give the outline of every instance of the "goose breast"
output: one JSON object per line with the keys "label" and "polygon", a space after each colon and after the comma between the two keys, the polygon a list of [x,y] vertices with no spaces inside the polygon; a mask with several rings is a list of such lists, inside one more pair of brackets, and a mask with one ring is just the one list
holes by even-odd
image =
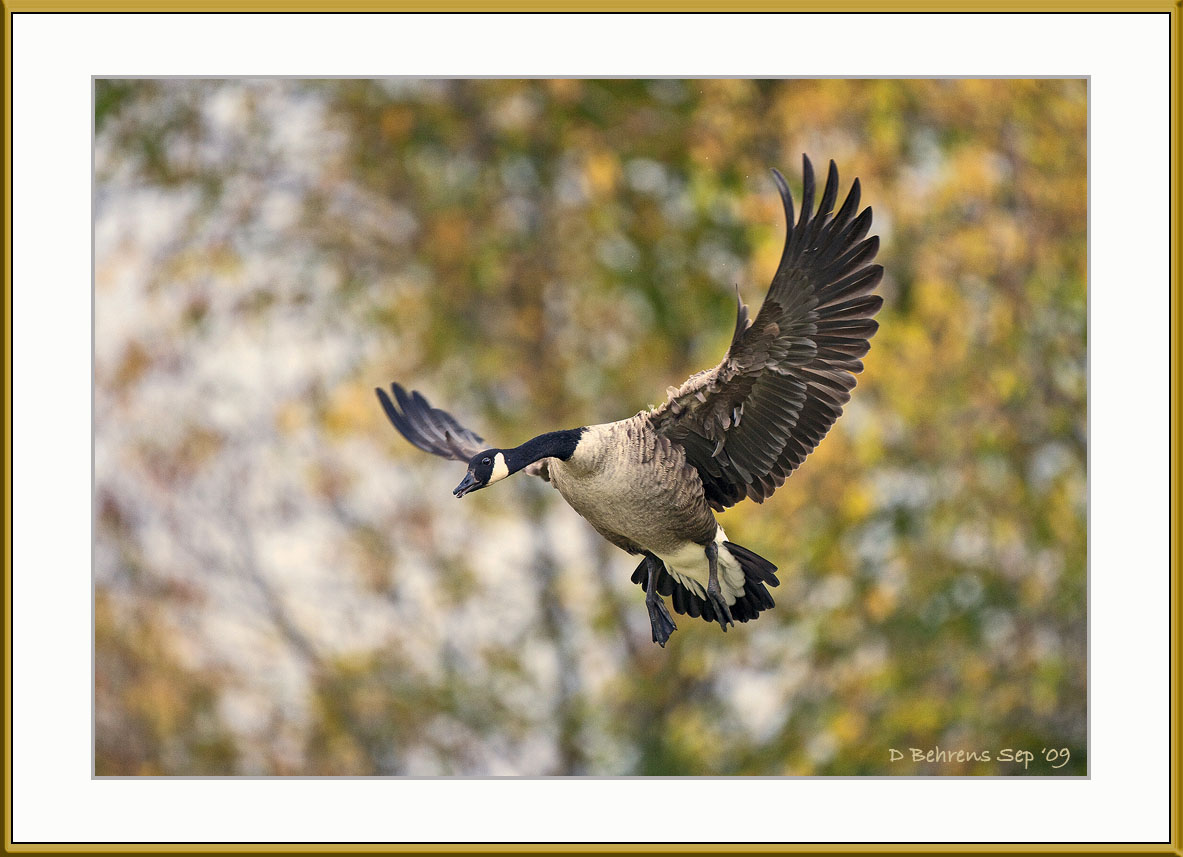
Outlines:
{"label": "goose breast", "polygon": [[646,411],[630,419],[587,428],[574,454],[566,462],[553,459],[549,462],[551,482],[568,503],[609,541],[635,554],[645,550],[658,554],[681,549],[689,542],[704,544],[715,537],[717,524],[706,500],[698,470],[688,464],[683,448],[651,430]]}

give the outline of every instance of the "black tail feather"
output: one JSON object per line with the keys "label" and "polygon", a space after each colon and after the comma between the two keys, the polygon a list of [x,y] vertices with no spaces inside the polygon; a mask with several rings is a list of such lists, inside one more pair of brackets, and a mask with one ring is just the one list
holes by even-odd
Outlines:
{"label": "black tail feather", "polygon": [[[722,544],[739,563],[745,575],[745,591],[730,608],[733,619],[738,622],[745,622],[758,618],[758,614],[774,606],[775,602],[765,587],[780,585],[776,575],[777,567],[767,560],[744,547],[730,542]],[[709,622],[719,620],[711,604],[676,581],[662,562],[658,559],[659,565],[657,587],[659,594],[672,597],[674,612],[696,618],[700,616]],[[648,569],[646,559],[642,560],[631,576],[632,582],[639,584],[644,591],[648,592]]]}
{"label": "black tail feather", "polygon": [[779,581],[775,574],[777,567],[769,561],[746,548],[737,544],[724,541],[724,545],[739,562],[745,573],[746,579],[759,581],[775,587],[779,585]]}

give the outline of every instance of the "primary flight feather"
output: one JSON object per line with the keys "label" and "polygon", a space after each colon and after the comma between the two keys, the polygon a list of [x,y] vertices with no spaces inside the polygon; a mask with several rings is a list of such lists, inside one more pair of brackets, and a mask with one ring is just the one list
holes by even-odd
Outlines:
{"label": "primary flight feather", "polygon": [[412,444],[437,456],[468,462],[467,474],[453,492],[458,498],[522,470],[547,480],[607,540],[642,559],[631,579],[643,586],[654,641],[663,647],[676,627],[662,597],[670,596],[676,612],[728,625],[753,619],[774,603],[766,587],[778,585],[773,563],[728,540],[713,514],[749,497],[759,503],[771,495],[814,449],[841,414],[878,325],[874,318],[883,302],[874,292],[884,270],[872,262],[878,250],[878,236],[867,237],[873,215],[870,206],[859,212],[860,188],[857,178],[837,213],[838,173],[832,160],[818,205],[814,210],[815,180],[809,158],[804,158],[800,217],[795,222],[793,198],[782,175],[773,169],[788,224],[781,261],[755,321],[737,295],[737,322],[730,346],[721,363],[688,379],[659,407],[616,422],[545,433],[511,449],[485,448],[483,439],[415,392],[406,392],[398,383],[376,393],[393,426]]}

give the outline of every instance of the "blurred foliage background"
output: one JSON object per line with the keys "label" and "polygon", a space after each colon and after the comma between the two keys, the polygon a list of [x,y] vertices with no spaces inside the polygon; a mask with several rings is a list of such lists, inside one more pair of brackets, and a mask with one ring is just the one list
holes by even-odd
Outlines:
{"label": "blurred foliage background", "polygon": [[[1085,774],[1086,761],[1086,83],[1082,80],[394,80],[97,80],[95,91],[95,769],[97,774],[683,775]],[[802,151],[821,169],[835,158],[846,190],[857,175],[881,236],[886,305],[854,399],[830,436],[767,504],[745,503],[721,516],[730,536],[781,566],[776,609],[730,633],[685,618],[665,651],[652,644],[632,559],[600,539],[546,484],[520,477],[457,503],[450,494],[464,467],[413,450],[386,422],[372,390],[394,379],[423,391],[498,446],[514,445],[541,431],[619,419],[665,399],[664,389],[720,358],[734,326],[734,285],[757,308],[780,256],[784,218],[767,168],[778,165],[799,195]],[[911,748],[988,751],[992,761],[913,763]],[[1006,747],[1035,753],[1029,767],[997,761]],[[1040,749],[1067,748],[1071,761],[1054,771]]]}

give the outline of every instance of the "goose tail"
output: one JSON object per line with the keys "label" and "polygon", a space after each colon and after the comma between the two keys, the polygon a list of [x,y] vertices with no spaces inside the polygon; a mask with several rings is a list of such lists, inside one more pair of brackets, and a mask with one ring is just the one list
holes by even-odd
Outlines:
{"label": "goose tail", "polygon": [[[776,575],[777,567],[766,559],[740,545],[724,540],[721,544],[739,564],[745,575],[745,582],[743,594],[729,608],[733,619],[737,622],[746,622],[757,618],[760,613],[774,606],[774,601],[766,587],[780,585]],[[690,591],[673,577],[662,562],[657,579],[657,588],[660,595],[671,597],[674,610],[678,613],[712,622],[721,621],[710,602]],[[643,558],[630,579],[647,591],[648,576],[646,562]]]}
{"label": "goose tail", "polygon": [[744,547],[725,540],[723,546],[739,564],[745,575],[744,592],[730,608],[733,618],[737,621],[747,621],[757,618],[759,613],[774,606],[775,602],[766,587],[780,585],[776,574],[777,568],[773,563]]}

